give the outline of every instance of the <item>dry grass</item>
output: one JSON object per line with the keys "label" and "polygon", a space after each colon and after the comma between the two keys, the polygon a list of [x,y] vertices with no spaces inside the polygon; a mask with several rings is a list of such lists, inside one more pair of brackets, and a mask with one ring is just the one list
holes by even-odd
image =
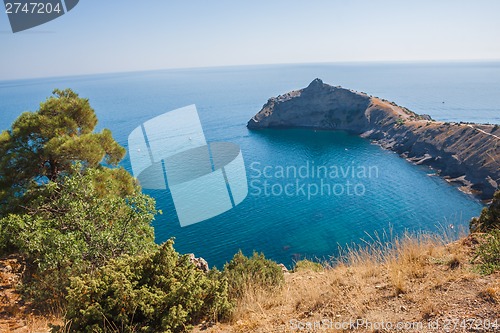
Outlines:
{"label": "dry grass", "polygon": [[[438,318],[468,318],[475,315],[482,315],[491,320],[500,309],[498,302],[500,287],[498,276],[482,277],[474,273],[470,261],[472,250],[467,244],[472,243],[464,240],[447,244],[450,238],[427,235],[405,236],[391,240],[385,234],[384,237],[374,237],[361,246],[353,247],[345,251],[339,260],[327,264],[328,268],[323,272],[303,271],[287,274],[284,288],[270,293],[249,289],[244,299],[239,303],[234,320],[228,324],[219,324],[209,329],[209,332],[285,332],[298,331],[292,329],[290,321],[309,322],[319,322],[326,319],[336,322],[347,322],[361,318],[369,322],[385,322],[416,321],[427,325],[428,321]],[[324,331],[324,328],[316,328],[308,331]],[[427,332],[420,329],[415,331]]]}
{"label": "dry grass", "polygon": [[497,280],[497,281],[488,286],[487,286],[482,290],[480,291],[479,296],[492,303],[496,303],[496,304],[500,303],[500,280]]}
{"label": "dry grass", "polygon": [[53,315],[45,314],[46,315],[27,314],[18,312],[14,315],[10,316],[9,319],[4,319],[0,320],[0,332],[5,333],[47,333],[51,331],[50,325],[63,325],[63,316],[54,314]]}
{"label": "dry grass", "polygon": [[284,305],[281,302],[282,300],[280,296],[282,290],[278,289],[273,291],[263,290],[262,288],[258,287],[247,286],[247,289],[243,297],[237,302],[235,311],[232,316],[232,321],[235,322],[241,320],[245,320],[255,315],[260,316],[265,316],[267,310]]}

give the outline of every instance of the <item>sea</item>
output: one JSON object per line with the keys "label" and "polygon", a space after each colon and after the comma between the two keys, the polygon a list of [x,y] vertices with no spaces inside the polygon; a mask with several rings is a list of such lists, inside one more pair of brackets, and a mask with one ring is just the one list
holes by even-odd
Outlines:
{"label": "sea", "polygon": [[[163,190],[143,190],[156,199],[157,206],[162,212],[153,223],[157,244],[175,237],[175,247],[181,253],[193,253],[206,259],[210,266],[221,268],[239,250],[249,256],[255,251],[289,267],[299,259],[334,260],[348,246],[354,246],[382,238],[387,239],[407,233],[443,233],[452,238],[466,231],[471,218],[480,214],[483,203],[437,176],[434,170],[411,164],[396,154],[357,136],[344,132],[296,129],[251,131],[246,128],[247,121],[260,110],[268,98],[305,87],[317,77],[326,83],[360,91],[395,102],[416,112],[428,114],[437,120],[500,124],[500,62],[444,62],[439,63],[348,63],[268,65],[164,70],[4,81],[0,81],[0,129],[6,129],[23,111],[35,111],[54,89],[70,88],[89,100],[99,119],[98,130],[109,128],[119,143],[127,148],[129,134],[137,127],[150,119],[175,109],[195,103],[207,142],[230,142],[240,146],[245,166],[248,185],[248,195],[239,205],[217,216],[189,226],[181,227],[170,192]],[[131,163],[128,155],[120,165],[131,172]]]}

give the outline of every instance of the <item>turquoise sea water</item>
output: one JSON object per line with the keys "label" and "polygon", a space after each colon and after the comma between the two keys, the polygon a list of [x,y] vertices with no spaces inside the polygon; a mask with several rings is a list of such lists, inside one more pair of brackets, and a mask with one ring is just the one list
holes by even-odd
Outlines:
{"label": "turquoise sea water", "polygon": [[[183,253],[192,252],[207,259],[210,265],[222,266],[239,248],[249,255],[253,250],[262,251],[270,258],[289,265],[298,258],[326,258],[337,253],[338,247],[390,229],[395,233],[411,230],[439,231],[440,226],[466,226],[470,218],[479,214],[482,206],[477,200],[460,192],[438,177],[428,176],[433,171],[412,165],[394,154],[349,133],[299,130],[269,130],[253,132],[247,130],[246,123],[270,97],[307,86],[316,76],[333,85],[340,85],[394,101],[419,113],[427,113],[439,120],[500,123],[500,95],[496,92],[500,82],[500,63],[455,63],[451,64],[331,64],[256,66],[174,70],[11,81],[0,81],[0,128],[5,130],[22,111],[35,110],[54,88],[71,88],[90,100],[100,120],[99,128],[109,128],[120,143],[126,147],[128,134],[136,127],[149,119],[168,111],[191,104],[197,105],[207,141],[228,141],[240,145],[246,165],[249,184],[249,195],[242,203],[232,210],[206,221],[184,228],[180,228],[169,193],[164,191],[145,191],[157,199],[158,207],[165,212],[154,221],[157,243],[176,236],[176,248]],[[130,161],[126,158],[121,164],[130,171]]]}

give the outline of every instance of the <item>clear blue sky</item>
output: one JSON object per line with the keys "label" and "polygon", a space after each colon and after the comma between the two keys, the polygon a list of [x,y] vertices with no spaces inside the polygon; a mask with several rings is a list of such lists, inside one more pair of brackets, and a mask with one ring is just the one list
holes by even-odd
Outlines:
{"label": "clear blue sky", "polygon": [[500,59],[500,0],[413,0],[310,0],[255,0],[249,1],[227,0],[134,0],[82,0],[71,12],[53,21],[25,32],[12,34],[6,14],[0,11],[0,80],[7,79],[173,68],[257,64],[328,62],[349,61],[399,61]]}

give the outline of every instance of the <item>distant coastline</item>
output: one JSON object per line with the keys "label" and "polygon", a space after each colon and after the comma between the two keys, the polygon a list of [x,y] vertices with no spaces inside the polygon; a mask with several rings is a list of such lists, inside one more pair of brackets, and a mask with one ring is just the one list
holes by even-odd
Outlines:
{"label": "distant coastline", "polygon": [[459,184],[462,191],[476,195],[484,200],[490,200],[500,184],[500,125],[456,123],[434,121],[429,115],[420,115],[389,101],[351,90],[326,84],[321,79],[315,79],[307,88],[292,91],[270,99],[256,115],[248,122],[247,127],[253,130],[265,128],[306,128],[322,130],[345,130],[371,140],[386,149],[393,150],[409,161],[418,165],[425,165],[437,170],[438,174],[450,182]]}

